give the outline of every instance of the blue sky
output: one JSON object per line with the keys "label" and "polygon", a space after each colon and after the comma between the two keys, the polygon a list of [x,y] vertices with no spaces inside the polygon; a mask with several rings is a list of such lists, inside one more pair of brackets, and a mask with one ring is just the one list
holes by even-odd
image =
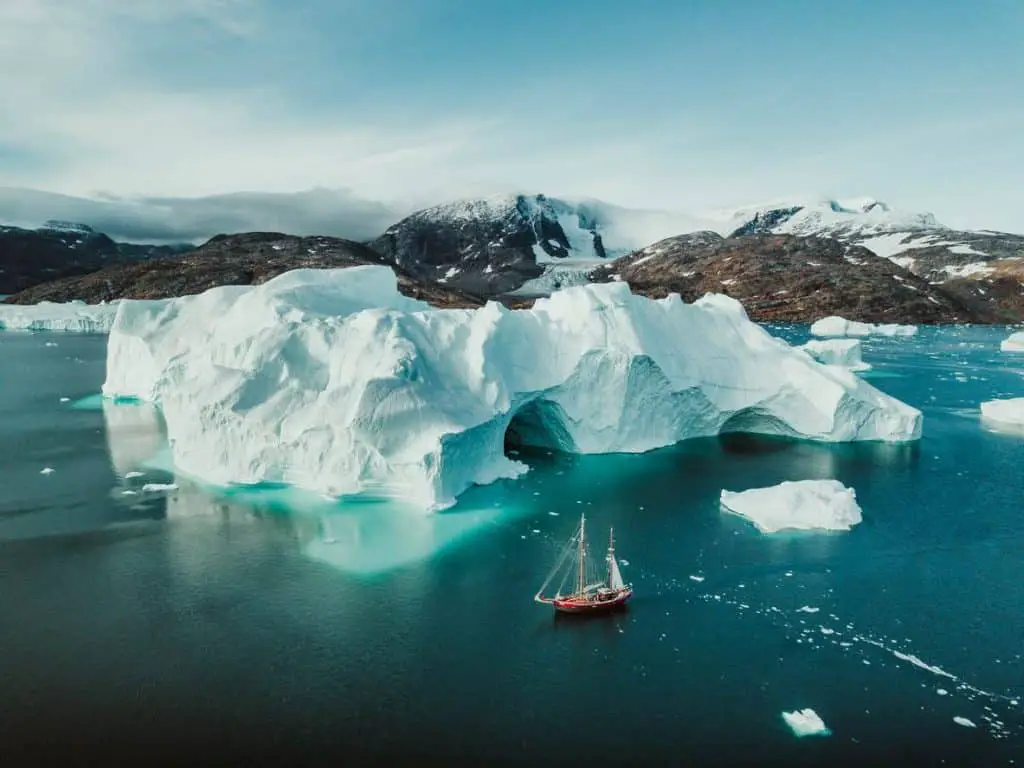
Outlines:
{"label": "blue sky", "polygon": [[844,2],[530,0],[6,0],[0,4],[0,77],[5,95],[0,122],[0,184],[69,194],[174,199],[252,190],[284,196],[323,187],[338,204],[412,206],[507,189],[599,198],[627,206],[701,210],[790,196],[874,195],[900,208],[932,211],[944,224],[1024,231],[1020,190],[1024,167],[1024,5],[1016,0],[975,0],[970,3],[865,0]]}

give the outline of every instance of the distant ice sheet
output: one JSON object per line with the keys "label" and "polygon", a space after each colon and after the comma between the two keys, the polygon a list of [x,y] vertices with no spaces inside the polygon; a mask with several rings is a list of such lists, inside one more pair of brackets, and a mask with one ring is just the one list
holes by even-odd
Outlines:
{"label": "distant ice sheet", "polygon": [[60,331],[86,333],[108,333],[111,329],[118,306],[118,301],[90,306],[80,301],[66,303],[43,302],[33,305],[0,305],[0,330],[53,331]]}

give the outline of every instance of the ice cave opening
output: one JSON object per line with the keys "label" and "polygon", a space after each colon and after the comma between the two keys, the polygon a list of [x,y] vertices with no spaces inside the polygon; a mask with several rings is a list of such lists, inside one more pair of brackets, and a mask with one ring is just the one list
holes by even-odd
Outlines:
{"label": "ice cave opening", "polygon": [[554,402],[538,397],[526,403],[515,412],[506,429],[504,436],[504,451],[507,456],[510,451],[528,447],[541,448],[569,453],[576,452],[576,444],[572,437],[568,428],[568,418],[561,406]]}

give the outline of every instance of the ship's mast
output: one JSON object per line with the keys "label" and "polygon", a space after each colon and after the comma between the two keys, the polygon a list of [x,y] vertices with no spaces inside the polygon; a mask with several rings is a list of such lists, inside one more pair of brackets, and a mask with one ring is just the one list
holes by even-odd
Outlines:
{"label": "ship's mast", "polygon": [[608,555],[606,559],[608,571],[608,585],[612,586],[612,562],[614,555],[614,529],[610,526],[609,533],[609,542]]}
{"label": "ship's mast", "polygon": [[579,552],[579,556],[578,577],[576,595],[582,595],[584,591],[585,583],[585,513],[581,515]]}

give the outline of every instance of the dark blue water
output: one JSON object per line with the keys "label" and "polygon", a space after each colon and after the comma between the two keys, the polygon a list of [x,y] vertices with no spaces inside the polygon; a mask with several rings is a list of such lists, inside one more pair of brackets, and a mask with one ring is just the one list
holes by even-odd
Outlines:
{"label": "dark blue water", "polygon": [[[476,489],[452,512],[424,518],[370,503],[349,509],[279,491],[220,496],[169,472],[157,415],[145,406],[103,404],[89,398],[103,380],[104,339],[63,335],[0,333],[0,764],[119,761],[309,763],[579,763],[742,765],[890,764],[1003,765],[1024,760],[1024,437],[990,431],[978,420],[982,400],[1024,394],[1024,360],[997,352],[1004,329],[927,329],[914,339],[869,341],[865,353],[875,385],[925,410],[925,436],[916,446],[831,446],[738,437],[696,441],[642,456],[575,457],[528,453],[533,471],[518,481]],[[629,612],[597,621],[558,620],[530,599],[584,509],[596,535],[614,524],[625,575],[638,589]],[[764,534],[719,510],[718,492],[828,476],[855,487],[866,521],[849,533]],[[832,735],[796,739],[780,715],[807,706],[823,717]],[[145,483],[173,484],[177,489],[143,491]],[[775,330],[797,340],[804,330]]]}

